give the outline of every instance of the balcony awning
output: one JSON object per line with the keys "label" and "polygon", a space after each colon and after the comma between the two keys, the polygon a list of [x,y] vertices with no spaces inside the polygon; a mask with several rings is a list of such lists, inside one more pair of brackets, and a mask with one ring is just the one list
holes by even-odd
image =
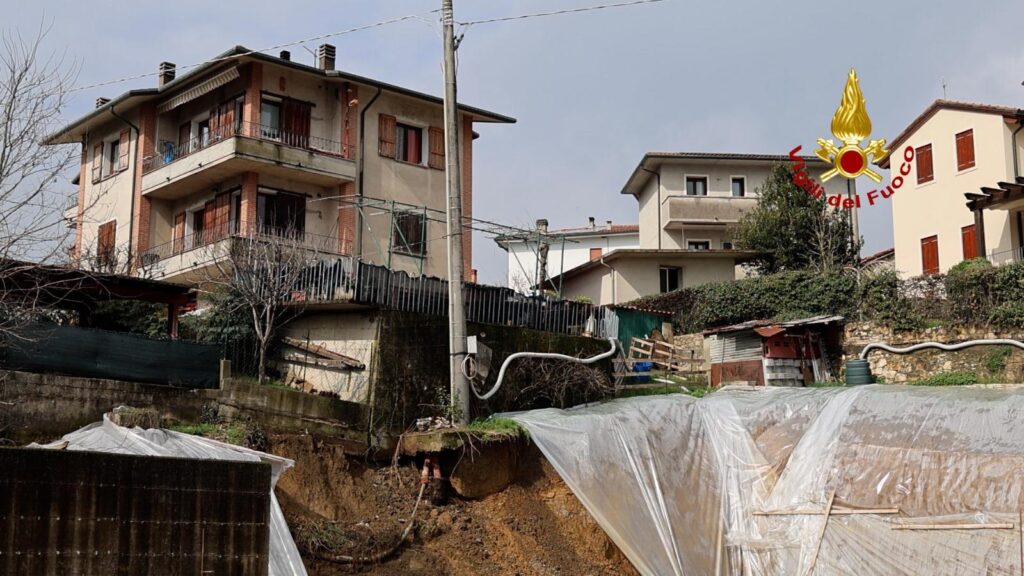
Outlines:
{"label": "balcony awning", "polygon": [[162,103],[157,108],[158,113],[164,113],[193,100],[240,77],[237,67],[233,67],[220,74],[189,89],[184,91]]}

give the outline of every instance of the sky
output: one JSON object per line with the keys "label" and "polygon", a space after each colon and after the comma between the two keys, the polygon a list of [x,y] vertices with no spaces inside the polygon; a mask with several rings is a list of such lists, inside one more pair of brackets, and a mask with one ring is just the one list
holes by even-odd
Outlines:
{"label": "sky", "polygon": [[[715,1],[665,0],[658,3],[467,27],[459,52],[459,101],[518,118],[517,125],[478,125],[474,153],[474,217],[530,228],[537,218],[547,218],[553,228],[583,225],[591,215],[599,222],[636,223],[637,207],[634,197],[619,194],[628,176],[646,151],[786,153],[798,143],[809,153],[818,137],[831,137],[829,126],[850,67],[856,67],[873,125],[872,138],[893,138],[934,99],[946,98],[1015,106],[1024,105],[1024,48],[1005,35],[1006,23],[1024,20],[1024,2],[811,2]],[[51,26],[46,47],[68,53],[79,65],[78,86],[151,72],[164,60],[183,65],[207,59],[237,44],[258,49],[412,14],[423,17],[325,40],[337,46],[337,68],[432,94],[442,94],[440,29],[435,21],[438,0],[344,0],[119,2],[108,0],[0,1],[4,28],[31,33],[44,23]],[[457,22],[613,3],[620,0],[454,0]],[[891,206],[885,202],[858,212],[867,255],[892,246]],[[473,259],[483,283],[504,284],[506,257],[491,239],[476,234]],[[97,96],[113,97],[129,89],[155,85],[154,77],[76,92],[68,118],[90,111]],[[293,59],[312,64],[313,54],[299,46],[290,48]],[[857,189],[867,192],[873,183],[863,179]],[[323,40],[304,44],[312,52]]]}

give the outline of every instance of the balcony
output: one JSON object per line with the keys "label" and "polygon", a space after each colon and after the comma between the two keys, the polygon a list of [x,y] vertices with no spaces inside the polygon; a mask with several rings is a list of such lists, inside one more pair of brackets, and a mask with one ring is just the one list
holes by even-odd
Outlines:
{"label": "balcony", "polygon": [[248,172],[258,172],[320,186],[332,186],[355,179],[356,166],[350,150],[339,142],[309,135],[251,123],[242,122],[235,126],[223,127],[205,135],[176,146],[168,142],[163,143],[156,155],[145,158],[143,162],[142,193],[152,198],[167,199],[182,198],[209,187],[211,181],[219,181]]}
{"label": "balcony", "polygon": [[310,251],[310,259],[334,260],[339,258],[339,240],[335,237],[294,230],[281,230],[263,225],[249,226],[234,222],[226,225],[185,235],[168,242],[153,247],[140,254],[140,265],[144,274],[151,278],[166,280],[177,283],[198,283],[213,272],[211,268],[229,258],[232,242],[275,242],[291,247],[297,247]]}
{"label": "balcony", "polygon": [[757,198],[748,197],[712,196],[673,196],[668,199],[668,212],[665,228],[707,228],[720,227],[737,223],[747,211],[751,210],[757,204]]}

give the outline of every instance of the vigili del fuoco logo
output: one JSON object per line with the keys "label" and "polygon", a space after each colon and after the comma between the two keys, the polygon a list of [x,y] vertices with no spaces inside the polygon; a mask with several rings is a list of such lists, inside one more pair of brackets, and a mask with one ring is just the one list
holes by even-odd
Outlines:
{"label": "vigili del fuoco logo", "polygon": [[[832,119],[831,130],[839,144],[830,139],[818,138],[815,155],[832,167],[821,175],[821,182],[825,182],[838,175],[851,180],[863,175],[880,184],[882,177],[870,167],[876,165],[889,154],[884,139],[870,140],[865,148],[860,146],[870,135],[872,126],[855,69],[850,69],[840,104]],[[799,154],[803,146],[798,146],[789,152],[794,171],[793,181],[800,187],[816,198],[823,198],[831,206],[849,209],[862,207],[861,196],[848,197],[844,194],[825,195],[823,185],[807,173],[805,160]],[[907,146],[903,152],[904,162],[900,165],[899,174],[884,188],[871,190],[866,195],[868,205],[874,205],[878,198],[888,198],[902,186],[904,179],[909,173],[914,154],[913,147]]]}

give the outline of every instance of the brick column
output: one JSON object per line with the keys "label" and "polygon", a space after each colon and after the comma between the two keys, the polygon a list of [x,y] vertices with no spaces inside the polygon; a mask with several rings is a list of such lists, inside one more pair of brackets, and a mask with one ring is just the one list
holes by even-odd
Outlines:
{"label": "brick column", "polygon": [[142,253],[149,249],[151,222],[151,202],[149,198],[142,196],[142,178],[145,159],[155,155],[156,111],[154,103],[147,103],[140,106],[139,121],[139,131],[136,136],[135,151],[135,176],[133,184],[134,206],[131,245],[131,252],[133,260],[130,267],[134,271],[138,267]]}
{"label": "brick column", "polygon": [[472,165],[473,153],[472,155],[473,140],[472,117],[465,116],[462,125],[462,132],[461,185],[461,193],[463,224],[463,237],[462,235],[464,277],[467,281],[472,279],[472,210],[473,202],[472,179],[473,172]]}
{"label": "brick column", "polygon": [[73,265],[77,266],[81,266],[82,243],[85,203],[85,194],[87,167],[87,159],[88,141],[83,138],[82,145],[82,151],[80,163],[79,178],[77,197],[76,229],[75,236],[74,252],[71,256]]}
{"label": "brick column", "polygon": [[[342,156],[347,159],[353,159],[355,155],[354,152],[356,143],[358,119],[357,115],[358,105],[358,86],[348,83],[343,84],[340,97],[342,109],[342,125],[341,130]],[[350,105],[353,102],[357,103]]]}
{"label": "brick column", "polygon": [[263,83],[262,64],[258,62],[253,62],[249,64],[246,74],[246,86],[243,103],[243,117],[244,125],[241,134],[253,137],[259,136],[257,127],[260,123],[260,117],[261,95]]}
{"label": "brick column", "polygon": [[356,224],[358,209],[356,191],[354,182],[346,182],[339,186],[338,230],[339,252],[344,255],[352,257],[355,253]]}
{"label": "brick column", "polygon": [[257,193],[259,181],[258,173],[252,172],[245,172],[242,177],[241,197],[240,208],[241,213],[240,232],[243,236],[250,237],[256,231],[257,211]]}

